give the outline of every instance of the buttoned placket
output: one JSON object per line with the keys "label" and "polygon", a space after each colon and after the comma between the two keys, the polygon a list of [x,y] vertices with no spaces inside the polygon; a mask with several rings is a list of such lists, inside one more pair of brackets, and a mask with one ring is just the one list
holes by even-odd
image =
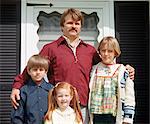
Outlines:
{"label": "buttoned placket", "polygon": [[72,51],[75,59],[75,63],[74,61],[75,65],[78,61],[77,55],[76,52],[78,45],[79,47],[80,39],[78,38],[73,41],[75,43],[71,43],[69,39],[68,38],[64,36],[64,37],[66,40],[69,47]]}
{"label": "buttoned placket", "polygon": [[[40,86],[38,86],[38,93],[39,94],[40,91],[39,90],[40,90]],[[41,100],[41,96],[38,95],[38,98],[40,100]]]}
{"label": "buttoned placket", "polygon": [[41,87],[40,89],[41,86],[40,85],[36,88],[38,88],[38,97],[39,101],[38,99],[38,104],[40,112],[44,111],[43,110],[41,105],[40,107],[41,98],[40,94],[41,90],[40,92]]}
{"label": "buttoned placket", "polygon": [[72,49],[75,59],[75,63],[79,62],[78,61],[77,54],[76,56],[76,51],[77,47],[73,47],[70,49]]}

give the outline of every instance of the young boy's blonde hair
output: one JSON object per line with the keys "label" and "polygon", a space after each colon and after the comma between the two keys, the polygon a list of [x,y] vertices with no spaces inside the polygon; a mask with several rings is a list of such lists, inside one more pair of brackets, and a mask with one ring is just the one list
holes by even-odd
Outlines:
{"label": "young boy's blonde hair", "polygon": [[27,65],[27,69],[30,70],[32,68],[40,68],[41,67],[45,69],[45,71],[48,71],[49,67],[49,60],[45,57],[42,56],[38,54],[34,54],[36,55],[31,56],[28,61]]}
{"label": "young boy's blonde hair", "polygon": [[120,47],[117,39],[111,36],[107,36],[103,38],[100,42],[98,47],[98,51],[100,54],[100,48],[101,50],[104,46],[105,45],[107,44],[109,48],[113,49],[111,48],[113,48],[115,52],[115,57],[119,57],[121,53]]}

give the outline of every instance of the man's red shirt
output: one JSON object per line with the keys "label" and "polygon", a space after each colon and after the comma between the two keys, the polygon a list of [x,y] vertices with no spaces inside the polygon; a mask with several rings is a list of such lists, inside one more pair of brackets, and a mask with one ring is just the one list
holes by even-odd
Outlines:
{"label": "man's red shirt", "polygon": [[[53,84],[54,86],[57,82],[64,81],[65,81],[73,85],[77,89],[79,96],[81,105],[86,106],[87,106],[89,90],[90,70],[91,72],[92,65],[97,64],[100,60],[95,48],[92,46],[83,42],[81,39],[81,41],[77,47],[76,50],[76,57],[74,54],[71,49],[68,45],[65,39],[61,36],[60,38],[55,41],[52,42],[45,45],[42,50],[41,49],[40,55],[48,57],[49,61],[50,59],[50,64],[48,75],[49,82]],[[26,68],[23,73],[19,75],[16,76],[13,84],[13,88],[19,88],[24,85],[24,83],[26,80],[26,74],[27,76]]]}

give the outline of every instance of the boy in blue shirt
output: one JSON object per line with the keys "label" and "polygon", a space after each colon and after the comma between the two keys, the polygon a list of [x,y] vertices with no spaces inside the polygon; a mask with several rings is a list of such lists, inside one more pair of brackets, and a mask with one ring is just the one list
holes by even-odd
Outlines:
{"label": "boy in blue shirt", "polygon": [[26,83],[21,89],[20,95],[21,99],[19,102],[20,105],[19,106],[17,109],[13,108],[11,115],[11,123],[14,124],[42,124],[43,122],[44,116],[47,111],[48,95],[49,90],[53,87],[50,83],[47,83],[44,79],[44,77],[47,73],[49,66],[49,62],[46,58],[39,55],[33,55],[29,60],[27,64],[27,69],[28,75],[24,78],[27,78],[28,79]]}

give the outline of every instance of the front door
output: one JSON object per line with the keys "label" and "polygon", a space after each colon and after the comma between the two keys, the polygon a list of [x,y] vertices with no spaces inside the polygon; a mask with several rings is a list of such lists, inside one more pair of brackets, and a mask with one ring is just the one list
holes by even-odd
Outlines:
{"label": "front door", "polygon": [[[62,34],[59,23],[60,21],[60,17],[64,10],[68,8],[75,8],[80,9],[84,16],[84,26],[82,27],[81,38],[86,42],[95,46],[97,45],[97,44],[104,35],[113,35],[114,37],[114,26],[113,19],[114,21],[113,12],[113,3],[111,2],[75,2],[77,1],[71,2],[50,2],[52,3],[46,2],[38,3],[31,0],[29,2],[25,4],[26,6],[26,12],[24,8],[24,10],[22,14],[23,15],[22,20],[22,38],[21,42],[22,46],[22,53],[26,53],[22,56],[21,60],[23,60],[21,63],[21,70],[23,69],[29,57],[34,54],[39,53],[39,52],[43,45],[57,39]],[[109,10],[112,9],[112,11]],[[110,22],[111,19],[111,24]]]}

